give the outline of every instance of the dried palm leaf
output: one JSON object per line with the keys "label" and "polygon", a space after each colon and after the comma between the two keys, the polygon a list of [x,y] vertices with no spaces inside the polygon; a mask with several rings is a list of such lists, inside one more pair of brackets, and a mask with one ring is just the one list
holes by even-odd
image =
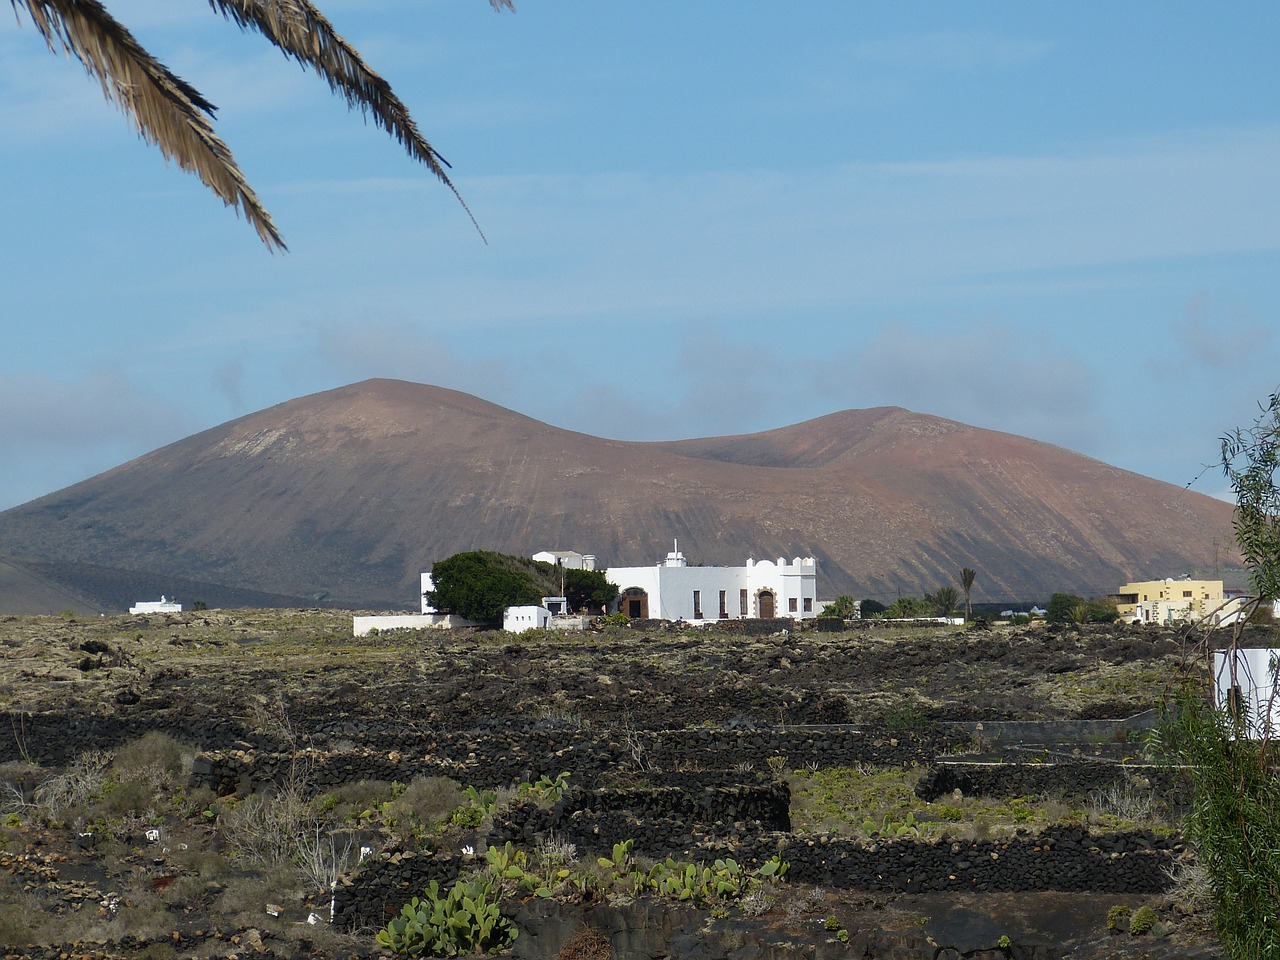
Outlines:
{"label": "dried palm leaf", "polygon": [[[241,210],[269,249],[287,249],[273,222],[239,169],[228,147],[212,130],[213,105],[143,48],[122,24],[114,19],[100,0],[10,0],[16,12],[25,9],[52,51],[59,46],[82,62],[89,74],[99,80],[105,95],[134,120],[140,135],[187,171],[192,172],[229,205]],[[457,198],[483,239],[484,234],[446,172],[449,163],[420,135],[408,110],[381,76],[374,72],[309,0],[209,0],[211,7],[244,28],[257,30],[290,57],[315,70],[327,83],[399,141],[413,158],[427,165]],[[495,10],[514,9],[513,0],[488,0]]]}
{"label": "dried palm leaf", "polygon": [[[419,132],[407,108],[393,91],[389,83],[366,64],[356,49],[341,37],[315,5],[307,0],[209,0],[210,6],[243,28],[257,30],[288,56],[313,69],[329,84],[331,90],[344,96],[351,107],[359,109],[403,145],[413,158],[425,164],[453,193],[483,237],[483,232],[445,170],[450,165]],[[489,0],[495,10],[514,9],[513,0]]]}
{"label": "dried palm leaf", "polygon": [[113,18],[99,0],[11,0],[15,10],[25,9],[53,52],[58,46],[81,61],[88,73],[100,82],[104,95],[133,119],[141,137],[188,172],[195,173],[223,202],[240,210],[269,249],[287,249],[270,216],[246,180],[225,143],[214,133],[211,121],[216,107],[147,52],[121,23]]}

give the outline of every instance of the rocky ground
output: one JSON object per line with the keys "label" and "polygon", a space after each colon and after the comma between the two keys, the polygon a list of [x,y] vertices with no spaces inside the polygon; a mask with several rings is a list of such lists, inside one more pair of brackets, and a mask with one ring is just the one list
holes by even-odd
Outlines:
{"label": "rocky ground", "polygon": [[[941,720],[1122,719],[1152,708],[1177,677],[1197,670],[1198,637],[1178,632],[1112,627],[864,628],[840,633],[787,632],[764,637],[686,629],[620,627],[568,636],[468,632],[352,638],[349,614],[321,610],[206,611],[166,617],[0,618],[0,697],[7,712],[1,768],[5,821],[0,835],[0,943],[10,956],[345,957],[378,952],[370,931],[341,934],[328,926],[325,861],[315,850],[270,849],[252,821],[293,797],[286,790],[263,802],[190,789],[184,777],[196,748],[249,746],[243,742],[187,744],[156,736],[89,750],[46,733],[50,718],[125,718],[167,730],[177,717],[228,721],[235,735],[338,749],[359,746],[364,727],[462,732],[524,720],[621,731],[854,723],[910,733]],[[1161,897],[1003,894],[940,897],[800,889],[779,892],[766,912],[697,919],[704,943],[754,943],[757,956],[1041,957],[1214,956],[1213,941],[1203,931],[1204,914],[1186,891]],[[299,798],[298,824],[338,825],[381,843],[459,843],[469,807],[464,784],[356,784]],[[1128,935],[1124,911],[1151,906],[1160,918],[1156,935]],[[865,804],[867,787],[892,772],[867,770],[835,780],[865,791],[831,803]],[[797,803],[814,801],[805,787],[827,771],[794,771]],[[307,733],[342,719],[342,744]],[[824,929],[828,916],[854,935],[837,941]]]}

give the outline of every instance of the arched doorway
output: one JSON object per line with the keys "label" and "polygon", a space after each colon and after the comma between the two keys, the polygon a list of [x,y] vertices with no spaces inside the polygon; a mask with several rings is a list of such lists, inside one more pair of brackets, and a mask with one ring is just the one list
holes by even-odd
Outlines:
{"label": "arched doorway", "polygon": [[775,594],[770,590],[761,590],[757,596],[758,617],[762,619],[771,619],[775,617]]}
{"label": "arched doorway", "polygon": [[641,588],[631,587],[622,591],[619,607],[619,610],[632,619],[649,619],[649,600],[647,592]]}

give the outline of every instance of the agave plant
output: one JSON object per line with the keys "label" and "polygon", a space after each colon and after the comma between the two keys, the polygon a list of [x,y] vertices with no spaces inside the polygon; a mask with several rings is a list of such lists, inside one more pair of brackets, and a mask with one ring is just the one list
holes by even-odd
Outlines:
{"label": "agave plant", "polygon": [[[225,203],[242,213],[269,249],[287,249],[271,217],[246,180],[226,144],[213,131],[214,105],[145,49],[99,0],[10,0],[18,14],[25,10],[53,53],[59,48],[76,57],[101,85],[105,97],[116,104],[134,121],[139,135],[188,172],[194,173]],[[338,93],[401,143],[412,157],[427,166],[454,194],[476,224],[447,172],[448,164],[418,130],[408,110],[384,79],[370,68],[355,49],[340,36],[319,10],[307,0],[208,0],[213,10],[244,29],[259,32],[286,55],[315,71]],[[488,0],[495,10],[514,9],[513,0]]]}

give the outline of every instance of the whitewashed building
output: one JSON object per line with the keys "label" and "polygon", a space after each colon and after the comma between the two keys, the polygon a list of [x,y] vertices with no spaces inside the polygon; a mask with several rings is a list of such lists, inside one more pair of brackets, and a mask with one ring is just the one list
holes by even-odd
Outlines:
{"label": "whitewashed building", "polygon": [[562,550],[551,550],[549,551],[541,551],[532,555],[533,561],[544,562],[559,566],[565,569],[573,569],[595,571],[596,556],[589,554],[581,554],[574,551]]}
{"label": "whitewashed building", "polygon": [[610,567],[605,572],[606,579],[620,589],[619,610],[632,618],[707,622],[715,620],[787,617],[802,619],[815,617],[821,608],[817,605],[816,561],[813,557],[756,561],[749,558],[744,567],[690,566],[676,543],[663,561],[653,566],[635,567]]}
{"label": "whitewashed building", "polygon": [[544,606],[536,605],[524,605],[505,608],[503,622],[503,630],[512,633],[520,633],[533,629],[549,629],[553,618],[552,612]]}
{"label": "whitewashed building", "polygon": [[140,601],[129,608],[129,614],[176,613],[183,612],[181,602],[170,600],[163,594],[159,601]]}

